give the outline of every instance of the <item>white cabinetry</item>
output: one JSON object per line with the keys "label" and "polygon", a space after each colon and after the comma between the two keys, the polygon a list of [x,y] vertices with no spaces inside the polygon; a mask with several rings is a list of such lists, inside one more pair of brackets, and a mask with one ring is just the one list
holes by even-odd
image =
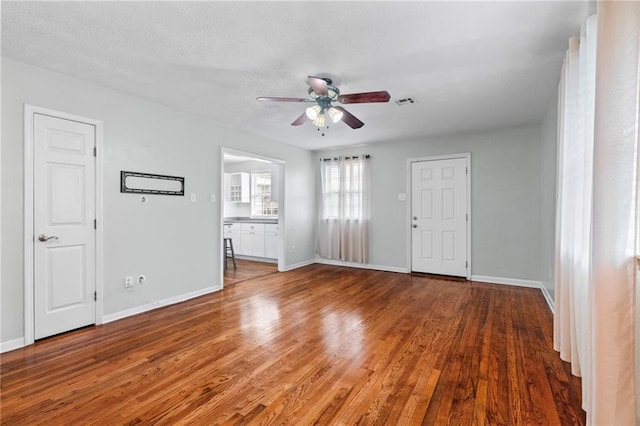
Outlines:
{"label": "white cabinetry", "polygon": [[279,236],[279,224],[265,224],[265,258],[278,258]]}
{"label": "white cabinetry", "polygon": [[225,196],[229,202],[244,203],[250,203],[250,174],[245,172],[239,172],[237,173],[225,173]]}
{"label": "white cabinetry", "polygon": [[238,254],[256,257],[265,257],[265,224],[247,223],[240,223],[241,231],[241,250],[236,250]]}
{"label": "white cabinetry", "polygon": [[279,239],[279,224],[243,223],[231,223],[233,224],[224,226],[224,238],[232,238],[235,254],[247,256],[274,259],[278,259]]}
{"label": "white cabinetry", "polygon": [[241,229],[240,224],[236,223],[232,223],[231,225],[224,225],[224,238],[231,238],[233,245],[235,254],[240,254],[242,247]]}

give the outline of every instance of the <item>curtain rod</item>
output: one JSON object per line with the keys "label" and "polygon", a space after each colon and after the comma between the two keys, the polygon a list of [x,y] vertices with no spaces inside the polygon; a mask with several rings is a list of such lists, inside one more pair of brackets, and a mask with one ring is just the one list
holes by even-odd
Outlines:
{"label": "curtain rod", "polygon": [[[341,157],[335,157],[333,158],[321,158],[320,161],[336,161],[340,159]],[[344,156],[346,157],[342,157],[343,158],[348,160],[351,159],[357,159],[360,157],[358,156]],[[369,159],[371,156],[367,154],[362,156],[365,159]]]}

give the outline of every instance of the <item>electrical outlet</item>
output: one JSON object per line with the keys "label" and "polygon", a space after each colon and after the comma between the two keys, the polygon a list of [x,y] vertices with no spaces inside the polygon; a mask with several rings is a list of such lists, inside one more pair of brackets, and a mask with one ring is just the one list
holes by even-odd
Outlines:
{"label": "electrical outlet", "polygon": [[125,288],[129,288],[133,287],[133,278],[132,276],[128,276],[126,277],[125,278],[125,285],[124,283]]}

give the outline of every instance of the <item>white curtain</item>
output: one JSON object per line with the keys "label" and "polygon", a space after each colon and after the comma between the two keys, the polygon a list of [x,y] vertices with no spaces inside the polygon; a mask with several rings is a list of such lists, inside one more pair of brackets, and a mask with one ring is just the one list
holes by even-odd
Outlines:
{"label": "white curtain", "polygon": [[[589,328],[588,303],[589,263],[591,240],[591,198],[592,194],[595,80],[596,16],[590,16],[583,26],[580,37],[571,38],[563,66],[559,92],[558,149],[558,188],[556,248],[556,301],[557,311],[554,321],[554,344],[562,359],[571,362],[573,375],[582,375],[582,365],[586,365],[589,352],[587,335]],[[588,375],[583,375],[583,381],[589,381]],[[589,396],[583,392],[583,402]]]}
{"label": "white curtain", "polygon": [[635,354],[635,256],[637,229],[638,146],[640,31],[640,3],[603,1],[598,3],[598,15],[588,19],[582,30],[580,39],[572,38],[565,60],[559,92],[558,171],[558,191],[556,237],[556,314],[554,318],[554,346],[564,360],[571,362],[573,374],[582,375],[583,407],[587,413],[587,423],[594,425],[636,425]]}
{"label": "white curtain", "polygon": [[369,160],[363,156],[330,159],[323,159],[320,164],[321,186],[318,196],[318,218],[316,251],[319,256],[332,259],[350,262],[368,263],[369,195]]}

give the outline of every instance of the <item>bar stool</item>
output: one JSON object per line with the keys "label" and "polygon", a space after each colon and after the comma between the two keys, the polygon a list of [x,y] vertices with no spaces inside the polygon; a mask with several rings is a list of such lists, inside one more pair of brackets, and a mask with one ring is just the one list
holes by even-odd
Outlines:
{"label": "bar stool", "polygon": [[224,238],[224,268],[227,269],[228,267],[228,259],[231,258],[233,262],[233,265],[234,269],[237,269],[234,250],[233,245],[232,238]]}

